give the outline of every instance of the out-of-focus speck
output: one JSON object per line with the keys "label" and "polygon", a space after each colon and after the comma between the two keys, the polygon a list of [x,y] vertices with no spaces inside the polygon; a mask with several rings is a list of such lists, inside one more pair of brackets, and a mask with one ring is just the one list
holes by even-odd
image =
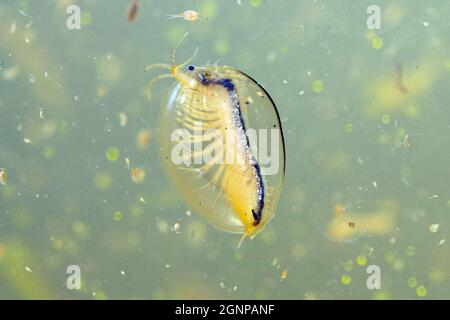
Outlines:
{"label": "out-of-focus speck", "polygon": [[28,43],[26,44],[30,43],[30,42],[29,38],[25,38],[25,43]]}
{"label": "out-of-focus speck", "polygon": [[236,1],[238,5],[242,5],[242,1],[240,0],[236,0]]}
{"label": "out-of-focus speck", "polygon": [[33,142],[28,138],[24,138],[23,140],[26,144],[30,144]]}
{"label": "out-of-focus speck", "polygon": [[225,289],[226,288],[224,283],[223,282],[219,282],[221,283],[219,284],[222,289]]}
{"label": "out-of-focus speck", "polygon": [[78,96],[74,96],[74,101],[78,101],[79,99],[79,97]]}
{"label": "out-of-focus speck", "polygon": [[233,291],[237,291],[237,286],[234,286],[233,289]]}
{"label": "out-of-focus speck", "polygon": [[10,26],[9,32],[11,33],[9,34],[14,34],[16,30],[16,23],[14,22],[12,22]]}
{"label": "out-of-focus speck", "polygon": [[165,234],[169,231],[169,227],[166,221],[162,219],[161,219],[159,220],[156,222],[158,230],[161,234]]}
{"label": "out-of-focus speck", "polygon": [[375,189],[378,189],[377,182],[375,181],[373,181],[372,184]]}
{"label": "out-of-focus speck", "polygon": [[178,221],[174,224],[173,229],[173,231],[176,233],[180,233],[181,222],[179,221]]}
{"label": "out-of-focus speck", "polygon": [[40,119],[44,120],[42,119],[44,119],[43,112],[43,108],[40,108],[39,115]]}
{"label": "out-of-focus speck", "polygon": [[186,214],[189,218],[191,215],[191,211],[187,210],[186,213]]}
{"label": "out-of-focus speck", "polygon": [[121,275],[126,275],[125,271],[122,270],[120,271]]}
{"label": "out-of-focus speck", "polygon": [[364,162],[361,158],[357,158],[357,162],[362,165]]}
{"label": "out-of-focus speck", "polygon": [[441,239],[438,244],[440,246],[444,244],[445,243],[445,239]]}
{"label": "out-of-focus speck", "polygon": [[11,81],[15,80],[19,73],[19,68],[17,67],[12,67],[5,69],[2,73],[3,79],[8,80],[6,81]]}
{"label": "out-of-focus speck", "polygon": [[25,270],[28,272],[33,273],[33,271],[30,267],[26,266],[25,265]]}
{"label": "out-of-focus speck", "polygon": [[421,23],[422,23],[424,27],[428,27],[429,25],[430,24],[426,21],[421,21]]}
{"label": "out-of-focus speck", "polygon": [[145,203],[143,204],[147,205],[147,203],[143,197],[140,197],[139,201],[142,203]]}
{"label": "out-of-focus speck", "polygon": [[170,268],[172,266],[170,264],[166,264],[165,267],[166,268]]}
{"label": "out-of-focus speck", "polygon": [[280,281],[282,281],[286,279],[288,272],[288,270],[286,269],[284,270],[280,273]]}
{"label": "out-of-focus speck", "polygon": [[429,200],[436,199],[434,198],[438,198],[440,197],[436,194],[435,194],[431,196],[427,199]]}
{"label": "out-of-focus speck", "polygon": [[31,18],[31,16],[27,13],[19,9],[16,10],[22,15],[26,17]]}
{"label": "out-of-focus speck", "polygon": [[0,168],[0,184],[2,185],[6,185],[8,177],[6,170],[2,168]]}
{"label": "out-of-focus speck", "polygon": [[430,224],[428,228],[428,231],[434,233],[438,232],[439,230],[440,225],[438,224]]}
{"label": "out-of-focus speck", "polygon": [[140,130],[137,136],[136,140],[137,146],[140,151],[144,151],[147,150],[151,137],[151,131],[147,129],[142,129],[144,130]]}
{"label": "out-of-focus speck", "polygon": [[274,62],[277,56],[277,53],[273,51],[269,53],[268,52],[266,59],[268,63],[270,63]]}
{"label": "out-of-focus speck", "polygon": [[305,92],[306,91],[302,90],[298,92],[300,93],[299,94],[300,96],[304,94]]}
{"label": "out-of-focus speck", "polygon": [[390,244],[395,244],[396,242],[396,238],[392,237],[389,239]]}
{"label": "out-of-focus speck", "polygon": [[287,80],[283,80],[283,84],[287,84],[289,82]]}
{"label": "out-of-focus speck", "polygon": [[307,72],[308,77],[309,75],[310,77],[312,73],[309,69]]}
{"label": "out-of-focus speck", "polygon": [[48,77],[48,73],[46,70],[44,73],[44,77],[47,78]]}

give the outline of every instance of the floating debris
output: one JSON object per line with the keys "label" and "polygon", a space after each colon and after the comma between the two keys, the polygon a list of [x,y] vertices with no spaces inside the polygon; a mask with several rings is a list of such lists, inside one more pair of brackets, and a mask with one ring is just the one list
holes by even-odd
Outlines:
{"label": "floating debris", "polygon": [[147,206],[147,203],[143,197],[140,197],[139,201],[142,203],[146,204]]}
{"label": "floating debris", "polygon": [[127,156],[125,159],[125,163],[128,170],[130,169],[130,160]]}
{"label": "floating debris", "polygon": [[438,232],[440,225],[438,224],[430,224],[428,228],[428,231],[434,233]]}
{"label": "floating debris", "polygon": [[15,32],[17,28],[16,23],[14,22],[12,22],[10,26],[9,33],[10,31],[10,34],[16,33]]}
{"label": "floating debris", "polygon": [[438,244],[440,246],[444,244],[445,243],[445,239],[441,239]]}
{"label": "floating debris", "polygon": [[125,271],[122,270],[120,271],[121,275],[126,275]]}
{"label": "floating debris", "polygon": [[395,84],[397,88],[401,93],[405,94],[409,93],[408,92],[407,88],[403,85],[403,71],[402,66],[400,63],[396,63],[395,67],[396,69],[396,77]]}
{"label": "floating debris", "polygon": [[146,173],[145,169],[139,167],[137,168],[131,168],[130,174],[133,182],[138,184],[143,182],[145,178],[146,174]]}
{"label": "floating debris", "polygon": [[116,221],[121,221],[123,216],[122,212],[120,211],[115,211],[113,214],[113,220]]}
{"label": "floating debris", "polygon": [[40,119],[42,119],[43,121],[44,117],[43,112],[43,108],[40,108],[39,115]]}
{"label": "floating debris", "polygon": [[406,254],[409,256],[414,256],[416,253],[415,247],[413,246],[408,246],[406,249]]}
{"label": "floating debris", "polygon": [[148,147],[151,137],[151,131],[147,129],[140,130],[137,136],[137,141],[136,139],[137,146],[140,151],[145,151]]}
{"label": "floating debris", "polygon": [[347,274],[345,274],[341,276],[341,283],[345,285],[347,285],[351,284],[352,280],[351,276]]}
{"label": "floating debris", "polygon": [[405,148],[409,148],[410,147],[409,134],[405,134],[404,138],[402,143]]}
{"label": "floating debris", "polygon": [[127,19],[129,22],[133,22],[136,18],[138,14],[139,8],[139,1],[135,0],[128,6],[127,13]]}
{"label": "floating debris", "polygon": [[372,184],[375,189],[378,189],[377,182],[375,181],[373,181]]}
{"label": "floating debris", "polygon": [[427,199],[429,200],[437,198],[438,198],[440,197],[436,194],[435,194],[431,196]]}
{"label": "floating debris", "polygon": [[22,15],[26,17],[31,18],[31,16],[27,13],[19,9],[16,10]]}
{"label": "floating debris", "polygon": [[364,266],[367,262],[367,257],[364,255],[359,255],[356,259],[356,263],[360,266]]}
{"label": "floating debris", "polygon": [[33,273],[33,271],[30,267],[26,266],[25,265],[25,270],[28,272]]}
{"label": "floating debris", "polygon": [[395,214],[397,210],[395,206],[382,208],[374,212],[357,213],[353,212],[347,212],[340,216],[334,216],[328,227],[328,233],[331,239],[335,241],[352,241],[366,233],[373,235],[383,235],[392,231],[395,225]]}
{"label": "floating debris", "polygon": [[127,115],[123,112],[121,112],[118,114],[119,118],[119,123],[121,127],[125,127],[127,123]]}
{"label": "floating debris", "polygon": [[421,285],[417,287],[416,292],[417,296],[420,297],[425,297],[427,294],[427,288],[425,286]]}
{"label": "floating debris", "polygon": [[105,156],[108,161],[113,162],[117,161],[120,157],[120,151],[119,149],[114,147],[109,147],[105,153]]}
{"label": "floating debris", "polygon": [[23,139],[26,144],[31,144],[32,142],[29,138],[25,138]]}
{"label": "floating debris", "polygon": [[315,80],[312,84],[312,88],[313,92],[318,93],[322,92],[324,88],[324,83],[320,80]]}
{"label": "floating debris", "polygon": [[6,170],[2,168],[0,168],[0,184],[2,185],[6,185],[8,178],[8,176]]}
{"label": "floating debris", "polygon": [[339,216],[344,213],[346,209],[344,205],[340,203],[337,203],[334,208],[334,212],[335,216]]}
{"label": "floating debris", "polygon": [[198,12],[194,10],[187,10],[179,14],[173,14],[165,15],[169,18],[167,19],[182,18],[187,21],[195,21],[199,19],[199,17],[200,17]]}
{"label": "floating debris", "polygon": [[283,270],[280,274],[280,281],[282,281],[286,279],[288,271],[286,268],[285,270]]}
{"label": "floating debris", "polygon": [[3,79],[8,81],[12,81],[16,79],[19,73],[19,68],[17,67],[9,67],[11,68],[4,69],[2,73]]}
{"label": "floating debris", "polygon": [[276,258],[274,258],[272,262],[272,266],[277,266],[278,264],[278,259]]}
{"label": "floating debris", "polygon": [[382,48],[383,46],[383,39],[377,36],[376,36],[372,39],[371,43],[373,48],[377,50]]}

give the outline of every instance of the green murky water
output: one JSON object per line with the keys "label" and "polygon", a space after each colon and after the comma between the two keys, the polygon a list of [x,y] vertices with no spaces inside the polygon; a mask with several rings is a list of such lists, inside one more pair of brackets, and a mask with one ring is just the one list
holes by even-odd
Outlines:
{"label": "green murky water", "polygon": [[[1,1],[0,7],[0,166],[9,174],[5,185],[0,185],[0,298],[81,298],[85,299],[124,298],[162,299],[175,298],[287,298],[291,299],[382,298],[450,298],[450,251],[449,247],[450,199],[450,107],[449,103],[450,65],[449,22],[450,4],[440,1],[412,4],[399,1],[380,1],[381,29],[369,30],[367,25],[369,1],[242,1],[170,1],[142,0],[135,21],[126,21],[127,1],[74,1],[81,9],[81,30],[70,30],[66,27],[68,0],[40,1]],[[287,157],[287,178],[276,217],[262,233],[236,250],[240,237],[213,228],[188,209],[166,179],[158,159],[155,132],[160,103],[167,94],[172,80],[156,84],[151,103],[144,96],[144,85],[156,74],[142,72],[144,65],[170,60],[170,52],[179,38],[186,32],[190,34],[177,53],[181,57],[190,57],[195,47],[201,48],[193,64],[216,63],[240,68],[262,83],[276,102],[283,123]],[[66,285],[68,266],[80,266],[82,288],[70,290]],[[367,267],[377,265],[381,272],[381,289],[367,288]],[[198,21],[168,20],[165,15],[180,13],[189,9],[200,11]],[[129,167],[138,168],[131,177]]]}

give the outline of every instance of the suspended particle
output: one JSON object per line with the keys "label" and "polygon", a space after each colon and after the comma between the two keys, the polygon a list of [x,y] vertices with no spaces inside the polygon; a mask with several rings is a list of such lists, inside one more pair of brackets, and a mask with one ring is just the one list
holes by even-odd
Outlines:
{"label": "suspended particle", "polygon": [[119,123],[121,127],[125,127],[127,123],[127,116],[124,112],[120,112],[118,115],[119,119]]}
{"label": "suspended particle", "polygon": [[428,231],[434,233],[438,232],[440,226],[438,225],[440,224],[430,224],[428,228]]}
{"label": "suspended particle", "polygon": [[141,183],[145,180],[146,174],[146,173],[145,169],[139,167],[137,168],[131,168],[130,172],[131,178],[132,181],[137,184]]}

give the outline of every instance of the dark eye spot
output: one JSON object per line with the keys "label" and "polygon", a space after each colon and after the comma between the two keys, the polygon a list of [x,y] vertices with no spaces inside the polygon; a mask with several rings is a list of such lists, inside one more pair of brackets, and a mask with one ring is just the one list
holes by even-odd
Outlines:
{"label": "dark eye spot", "polygon": [[191,71],[192,71],[196,68],[192,65],[191,65],[187,68]]}

